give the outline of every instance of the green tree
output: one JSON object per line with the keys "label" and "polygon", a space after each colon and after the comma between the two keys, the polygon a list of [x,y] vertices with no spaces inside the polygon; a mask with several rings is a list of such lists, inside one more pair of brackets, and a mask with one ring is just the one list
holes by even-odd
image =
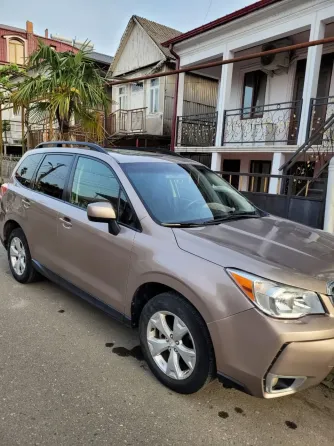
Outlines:
{"label": "green tree", "polygon": [[15,109],[22,106],[29,109],[29,118],[37,123],[43,119],[58,122],[61,138],[67,140],[70,127],[74,120],[85,131],[101,135],[103,130],[98,110],[106,111],[108,100],[105,90],[105,81],[101,76],[97,67],[88,57],[87,44],[75,53],[70,51],[59,53],[40,41],[38,48],[29,58],[26,71],[30,75],[17,85],[17,90],[10,96]]}
{"label": "green tree", "polygon": [[7,133],[10,132],[11,128],[11,124],[9,120],[4,120],[2,123],[2,132],[4,135],[6,144],[8,142]]}

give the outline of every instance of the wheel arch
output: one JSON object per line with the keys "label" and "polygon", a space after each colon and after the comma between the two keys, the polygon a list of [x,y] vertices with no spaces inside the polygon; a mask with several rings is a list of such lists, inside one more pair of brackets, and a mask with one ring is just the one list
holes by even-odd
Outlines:
{"label": "wheel arch", "polygon": [[171,292],[177,294],[188,302],[198,313],[206,324],[210,322],[212,318],[208,310],[201,299],[186,285],[173,278],[158,274],[160,275],[153,274],[155,275],[149,275],[136,287],[135,292],[130,295],[131,305],[131,325],[137,328],[141,312],[147,302],[154,297],[165,292]]}
{"label": "wheel arch", "polygon": [[3,232],[3,239],[4,245],[7,250],[8,247],[8,240],[11,233],[14,229],[19,229],[23,230],[21,226],[17,221],[10,219],[9,221],[8,219],[4,225]]}

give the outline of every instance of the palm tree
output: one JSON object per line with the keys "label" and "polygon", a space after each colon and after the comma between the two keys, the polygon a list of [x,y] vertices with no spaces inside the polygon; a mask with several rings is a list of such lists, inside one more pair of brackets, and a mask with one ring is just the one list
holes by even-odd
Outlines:
{"label": "palm tree", "polygon": [[58,53],[40,41],[38,48],[29,58],[27,65],[28,76],[19,84],[11,99],[15,108],[23,106],[29,110],[29,120],[38,123],[42,120],[50,122],[57,121],[59,127],[61,139],[67,140],[71,123],[80,123],[83,130],[96,133],[101,135],[102,129],[100,115],[96,110],[106,111],[108,100],[105,90],[105,81],[101,76],[97,67],[88,57],[87,42],[77,53],[69,52]]}

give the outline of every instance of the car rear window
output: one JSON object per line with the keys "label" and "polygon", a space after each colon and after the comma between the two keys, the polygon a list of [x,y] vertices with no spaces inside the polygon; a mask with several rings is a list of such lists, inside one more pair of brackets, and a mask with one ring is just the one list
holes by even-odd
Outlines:
{"label": "car rear window", "polygon": [[62,197],[67,177],[69,173],[74,155],[52,154],[46,156],[37,172],[36,179],[35,190],[42,193],[55,198],[61,199]]}
{"label": "car rear window", "polygon": [[16,180],[26,187],[31,187],[31,182],[35,171],[43,155],[44,154],[33,154],[35,155],[30,155],[25,158],[19,165],[15,173],[15,176]]}

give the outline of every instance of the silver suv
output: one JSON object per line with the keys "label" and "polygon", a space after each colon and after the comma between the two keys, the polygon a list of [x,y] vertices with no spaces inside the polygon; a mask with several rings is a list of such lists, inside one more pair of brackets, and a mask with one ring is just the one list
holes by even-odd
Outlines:
{"label": "silver suv", "polygon": [[290,394],[321,382],[334,366],[334,237],[321,231],[268,215],[255,207],[219,176],[202,165],[178,156],[157,151],[106,150],[94,144],[71,142],[71,147],[62,147],[63,143],[48,143],[25,154],[8,183],[1,186],[0,211],[0,237],[7,251],[10,268],[15,279],[22,283],[33,282],[40,274],[58,283],[117,318],[139,329],[140,341],[145,358],[156,377],[173,390],[184,393],[196,392],[217,375],[254,395],[267,398]]}

